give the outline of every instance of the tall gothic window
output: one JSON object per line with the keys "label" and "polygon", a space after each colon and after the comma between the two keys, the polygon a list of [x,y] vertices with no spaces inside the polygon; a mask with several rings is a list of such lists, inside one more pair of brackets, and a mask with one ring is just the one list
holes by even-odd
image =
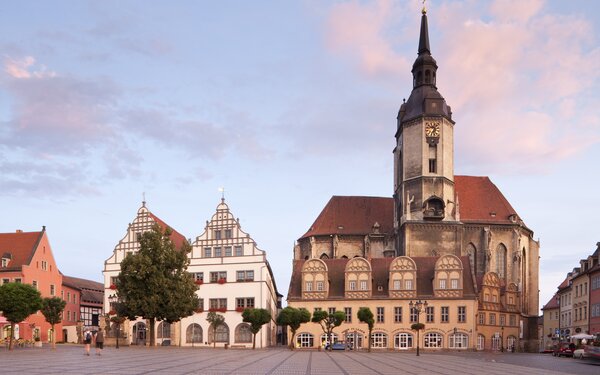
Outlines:
{"label": "tall gothic window", "polygon": [[433,144],[429,144],[429,173],[437,173],[437,145]]}
{"label": "tall gothic window", "polygon": [[496,253],[496,272],[501,279],[503,279],[506,277],[507,255],[507,249],[502,243],[497,246]]}

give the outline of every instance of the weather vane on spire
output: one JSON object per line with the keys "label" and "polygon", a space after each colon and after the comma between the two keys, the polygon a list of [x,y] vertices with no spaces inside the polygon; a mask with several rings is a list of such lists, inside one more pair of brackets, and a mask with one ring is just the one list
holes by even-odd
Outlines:
{"label": "weather vane on spire", "polygon": [[221,199],[223,203],[225,199],[224,193],[225,195],[225,189],[224,187],[220,187],[219,186],[218,191],[221,192],[222,196]]}
{"label": "weather vane on spire", "polygon": [[422,14],[426,14],[427,13],[426,4],[425,6],[426,0],[423,0],[422,3],[423,3]]}
{"label": "weather vane on spire", "polygon": [[145,192],[142,193],[143,196],[143,200],[142,203],[144,207],[146,203]]}

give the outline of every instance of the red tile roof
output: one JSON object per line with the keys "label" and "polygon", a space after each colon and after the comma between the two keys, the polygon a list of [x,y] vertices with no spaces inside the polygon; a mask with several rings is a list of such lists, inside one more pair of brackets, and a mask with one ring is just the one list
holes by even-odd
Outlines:
{"label": "red tile roof", "polygon": [[13,270],[20,270],[23,265],[28,265],[32,258],[36,248],[43,235],[44,231],[38,232],[24,232],[4,233],[0,233],[0,254],[2,257],[10,255],[11,259],[7,268],[0,268],[0,271]]}
{"label": "red tile roof", "polygon": [[[365,235],[372,232],[372,228],[375,223],[380,224],[380,233],[391,233],[393,229],[394,205],[394,198],[382,197],[342,196],[333,196],[326,205],[309,229],[300,239],[313,236],[337,234],[338,235]],[[455,176],[455,191],[458,198],[460,220],[466,222],[511,223],[510,216],[517,214],[505,197],[488,177],[464,176]]]}
{"label": "red tile roof", "polygon": [[181,234],[162,220],[155,215],[149,211],[148,212],[149,216],[164,230],[168,227],[172,232],[170,236],[170,237],[176,248],[176,249],[180,249],[184,242],[187,242],[187,239]]}
{"label": "red tile roof", "polygon": [[[394,258],[388,257],[383,258],[373,258],[370,260],[372,269],[372,283],[371,287],[373,298],[388,298],[389,292],[389,267]],[[417,266],[417,285],[418,297],[429,298],[433,298],[433,285],[432,281],[434,277],[435,264],[439,257],[411,257],[415,262]],[[328,268],[329,294],[328,298],[335,299],[344,298],[345,274],[345,268],[349,259],[342,258],[340,259],[323,259]],[[300,298],[302,285],[301,281],[302,269],[305,260],[294,260],[293,266],[292,276],[288,293],[288,299],[296,300]],[[463,292],[465,297],[470,297],[474,298],[476,295],[468,257],[460,257],[463,264]],[[382,286],[382,290],[378,290],[378,286]]]}
{"label": "red tile roof", "polygon": [[63,285],[65,285],[77,289],[83,290],[83,289],[99,291],[104,292],[104,284],[90,280],[79,278],[67,276],[63,275]]}
{"label": "red tile roof", "polygon": [[390,233],[393,228],[393,215],[394,203],[393,198],[377,197],[345,196],[333,196],[322,211],[308,231],[301,237],[303,238],[318,235],[341,234],[352,235],[363,235],[372,232],[372,228],[375,223],[380,224],[380,233]]}
{"label": "red tile roof", "polygon": [[551,297],[547,304],[545,304],[542,308],[542,310],[548,309],[552,309],[559,308],[560,304],[559,306],[557,295],[555,293],[555,295]]}
{"label": "red tile roof", "polygon": [[491,181],[487,176],[480,177],[472,176],[454,176],[455,187],[455,191],[458,198],[460,217],[461,221],[505,222],[510,223],[510,215],[517,215],[517,213],[497,187]]}

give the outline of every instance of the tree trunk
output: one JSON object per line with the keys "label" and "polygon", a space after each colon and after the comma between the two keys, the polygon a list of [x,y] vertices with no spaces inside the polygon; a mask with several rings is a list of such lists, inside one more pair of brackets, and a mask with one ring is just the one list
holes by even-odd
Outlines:
{"label": "tree trunk", "polygon": [[294,350],[295,346],[294,347],[294,342],[295,330],[292,330],[291,332],[291,336],[289,346],[290,350]]}
{"label": "tree trunk", "polygon": [[150,347],[154,347],[155,345],[155,320],[156,319],[153,318],[149,319],[150,323],[150,338],[149,345]]}
{"label": "tree trunk", "polygon": [[253,336],[253,350],[255,349],[256,337],[256,333],[254,333]]}
{"label": "tree trunk", "polygon": [[9,350],[12,350],[13,348],[13,342],[15,323],[13,322],[11,322],[11,330],[9,342]]}
{"label": "tree trunk", "polygon": [[371,340],[372,342],[371,337],[372,329],[369,329],[368,340],[368,351],[370,354],[371,350]]}
{"label": "tree trunk", "polygon": [[213,348],[216,348],[216,327],[213,327]]}
{"label": "tree trunk", "polygon": [[56,325],[52,324],[52,337],[51,339],[52,349],[55,349],[56,347],[55,342],[56,344],[55,331],[55,326]]}

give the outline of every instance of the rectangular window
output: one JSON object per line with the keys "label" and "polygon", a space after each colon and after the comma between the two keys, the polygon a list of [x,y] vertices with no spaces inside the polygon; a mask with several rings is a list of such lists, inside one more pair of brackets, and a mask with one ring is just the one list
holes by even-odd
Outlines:
{"label": "rectangular window", "polygon": [[509,325],[512,326],[516,326],[516,316],[514,315],[509,315]]}
{"label": "rectangular window", "polygon": [[324,289],[324,285],[323,281],[317,281],[316,283],[316,287],[317,291],[323,291]]}
{"label": "rectangular window", "polygon": [[441,309],[441,322],[444,323],[448,323],[449,321],[449,307],[447,306],[442,306]]}
{"label": "rectangular window", "polygon": [[203,298],[199,298],[198,303],[198,304],[197,308],[199,309],[204,310],[204,300]]}
{"label": "rectangular window", "polygon": [[430,306],[426,307],[426,319],[427,323],[431,323],[434,322],[434,308],[433,306]]}
{"label": "rectangular window", "polygon": [[384,307],[377,307],[376,309],[376,313],[377,323],[384,323]]}
{"label": "rectangular window", "polygon": [[71,302],[71,293],[69,292],[67,292],[67,302]]}
{"label": "rectangular window", "polygon": [[225,238],[228,239],[232,238],[232,230],[230,229],[226,229],[225,232]]}
{"label": "rectangular window", "polygon": [[312,291],[312,287],[313,285],[311,281],[307,281],[305,284],[305,290],[309,292]]}
{"label": "rectangular window", "polygon": [[33,280],[32,282],[32,286],[36,289],[38,288],[38,284],[36,280]]}
{"label": "rectangular window", "polygon": [[401,288],[401,280],[394,280],[393,285],[393,289],[396,290],[400,290]]}
{"label": "rectangular window", "polygon": [[226,283],[227,277],[227,272],[225,271],[219,271],[217,272],[210,272],[210,282],[212,283],[225,281]]}
{"label": "rectangular window", "polygon": [[494,313],[490,313],[489,316],[489,324],[492,325],[496,325],[496,314]]}
{"label": "rectangular window", "polygon": [[484,325],[485,323],[485,313],[479,313],[478,316],[478,324],[480,325]]}
{"label": "rectangular window", "polygon": [[367,281],[363,280],[361,281],[360,282],[360,290],[368,290],[367,287]]}
{"label": "rectangular window", "polygon": [[67,311],[67,320],[70,321],[71,321],[71,311]]}
{"label": "rectangular window", "polygon": [[227,299],[225,298],[213,298],[209,299],[209,308],[214,310],[215,309],[227,309]]}
{"label": "rectangular window", "polygon": [[8,265],[9,259],[5,258],[2,258],[1,263],[1,267],[8,267]]}
{"label": "rectangular window", "polygon": [[193,277],[194,281],[204,281],[204,273],[202,272],[195,272],[197,273],[193,273]]}
{"label": "rectangular window", "polygon": [[236,246],[234,247],[235,251],[235,256],[241,256],[243,255],[242,246]]}
{"label": "rectangular window", "polygon": [[222,251],[221,247],[214,247],[214,257],[222,257]]}
{"label": "rectangular window", "polygon": [[451,289],[458,289],[458,285],[459,281],[458,279],[451,279]]}
{"label": "rectangular window", "polygon": [[50,285],[50,294],[51,296],[55,296],[55,285]]}
{"label": "rectangular window", "polygon": [[437,159],[437,146],[435,145],[429,145],[429,173],[437,173]]}
{"label": "rectangular window", "polygon": [[16,283],[21,283],[21,278],[15,278],[14,281]]}
{"label": "rectangular window", "polygon": [[336,312],[336,308],[334,307],[329,307],[328,310],[328,314],[334,314]]}
{"label": "rectangular window", "polygon": [[255,300],[253,297],[249,297],[247,298],[236,298],[236,308],[240,309],[241,308],[254,308],[255,304]]}
{"label": "rectangular window", "polygon": [[439,282],[439,289],[446,289],[446,279],[440,279]]}
{"label": "rectangular window", "polygon": [[212,249],[209,247],[205,247],[204,250],[204,256],[205,258],[209,258],[212,257]]}
{"label": "rectangular window", "polygon": [[236,280],[239,281],[254,281],[254,271],[252,270],[248,270],[244,271],[237,271],[236,274]]}
{"label": "rectangular window", "polygon": [[344,308],[345,316],[345,322],[348,323],[352,323],[352,308],[350,307],[346,307]]}
{"label": "rectangular window", "polygon": [[411,309],[410,307],[410,323],[416,323],[418,320],[418,313],[416,308],[412,307]]}
{"label": "rectangular window", "polygon": [[227,257],[231,257],[232,255],[232,247],[230,246],[228,246],[224,248],[226,258]]}
{"label": "rectangular window", "polygon": [[412,282],[414,280],[405,280],[405,289],[407,290],[411,290],[413,289]]}
{"label": "rectangular window", "polygon": [[349,290],[353,291],[356,290],[356,281],[349,281]]}
{"label": "rectangular window", "polygon": [[45,261],[41,261],[42,269],[43,270],[47,270],[47,262]]}
{"label": "rectangular window", "polygon": [[2,281],[3,284],[6,284],[10,282],[10,279],[6,278],[3,278]]}
{"label": "rectangular window", "polygon": [[221,240],[221,230],[215,230],[214,233],[214,238],[217,240]]}
{"label": "rectangular window", "polygon": [[500,324],[501,326],[505,326],[506,324],[506,315],[502,314],[500,316]]}
{"label": "rectangular window", "polygon": [[397,323],[401,323],[402,321],[402,307],[398,306],[394,307],[394,322]]}
{"label": "rectangular window", "polygon": [[314,310],[314,312],[320,311],[323,309],[319,307],[315,307]]}
{"label": "rectangular window", "polygon": [[458,306],[458,322],[461,323],[465,323],[466,321],[466,306]]}

